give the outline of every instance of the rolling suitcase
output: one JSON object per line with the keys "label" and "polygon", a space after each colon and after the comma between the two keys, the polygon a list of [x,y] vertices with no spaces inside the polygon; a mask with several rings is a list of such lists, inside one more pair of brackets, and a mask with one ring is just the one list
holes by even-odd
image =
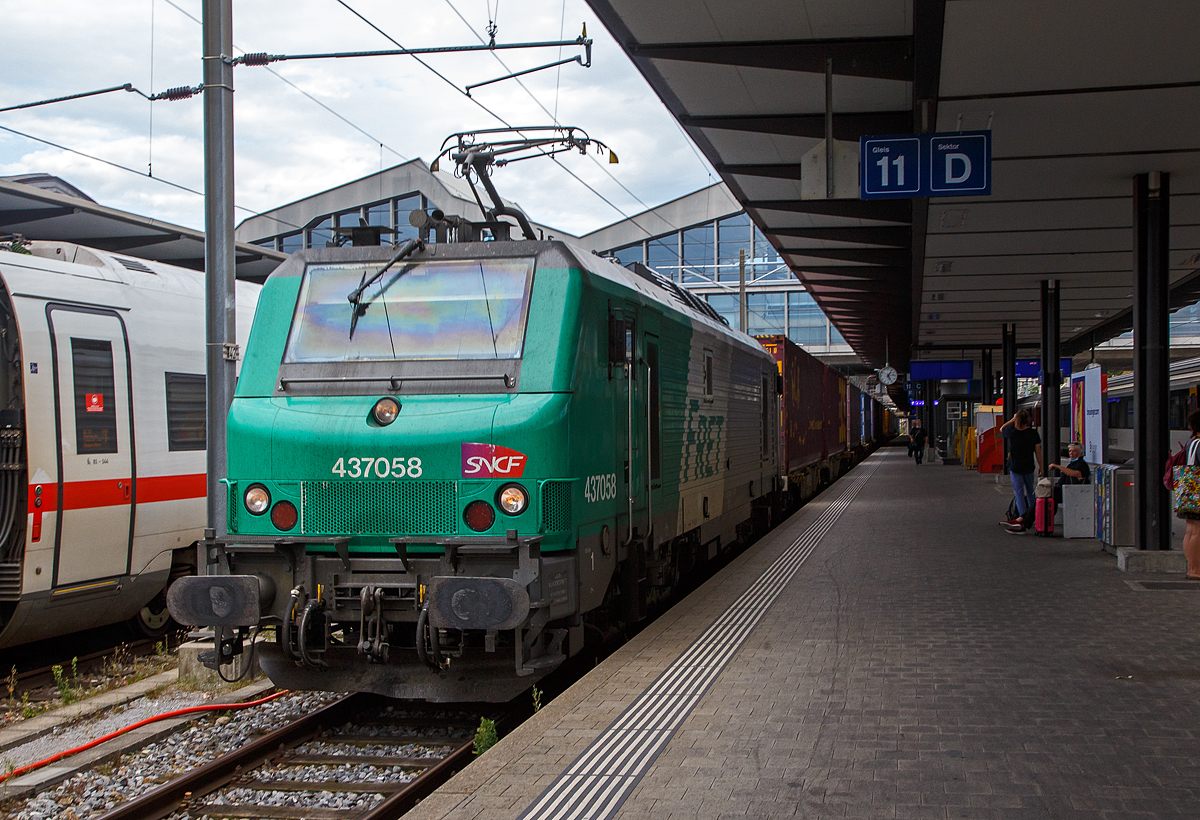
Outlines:
{"label": "rolling suitcase", "polygon": [[1035,499],[1035,523],[1034,530],[1037,535],[1049,537],[1054,535],[1055,502],[1052,497],[1040,497]]}

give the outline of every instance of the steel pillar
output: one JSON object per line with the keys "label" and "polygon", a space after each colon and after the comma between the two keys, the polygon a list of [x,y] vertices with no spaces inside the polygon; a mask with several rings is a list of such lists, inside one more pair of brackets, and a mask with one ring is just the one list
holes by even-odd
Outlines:
{"label": "steel pillar", "polygon": [[1042,394],[1041,411],[1044,466],[1060,460],[1060,399],[1059,388],[1061,384],[1060,355],[1059,280],[1041,280],[1042,327]]}
{"label": "steel pillar", "polygon": [[236,362],[234,206],[233,67],[228,61],[232,53],[232,0],[202,0],[203,38],[205,209],[205,236],[207,375],[206,415],[207,425],[207,527],[221,537],[227,530],[226,495],[219,481],[226,476],[226,418],[235,387]]}
{"label": "steel pillar", "polygon": [[[1017,401],[1016,366],[1017,347],[1016,342],[1016,325],[1005,323],[1003,327],[1002,371],[1003,375],[1003,417],[1006,422],[1015,414]],[[1008,457],[1008,440],[1004,439],[1004,473],[1009,474]]]}
{"label": "steel pillar", "polygon": [[1133,188],[1134,216],[1134,354],[1135,546],[1143,550],[1170,550],[1171,542],[1169,495],[1159,479],[1169,453],[1168,420],[1169,379],[1169,173],[1153,173],[1135,175]]}

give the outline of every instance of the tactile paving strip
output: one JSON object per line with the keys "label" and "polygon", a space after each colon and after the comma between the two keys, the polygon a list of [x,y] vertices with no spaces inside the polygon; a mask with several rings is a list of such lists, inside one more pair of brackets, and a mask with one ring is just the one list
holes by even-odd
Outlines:
{"label": "tactile paving strip", "polygon": [[677,730],[843,511],[847,508],[881,463],[881,454],[865,462],[860,476],[846,476],[850,484],[753,584],[688,647],[520,816],[518,820],[607,820],[615,814]]}

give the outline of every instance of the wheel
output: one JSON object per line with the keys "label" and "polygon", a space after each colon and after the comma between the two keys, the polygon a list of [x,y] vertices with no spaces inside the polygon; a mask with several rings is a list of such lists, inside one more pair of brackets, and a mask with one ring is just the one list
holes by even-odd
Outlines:
{"label": "wheel", "polygon": [[141,609],[128,623],[135,635],[156,639],[160,638],[177,626],[169,614],[166,603],[165,589]]}

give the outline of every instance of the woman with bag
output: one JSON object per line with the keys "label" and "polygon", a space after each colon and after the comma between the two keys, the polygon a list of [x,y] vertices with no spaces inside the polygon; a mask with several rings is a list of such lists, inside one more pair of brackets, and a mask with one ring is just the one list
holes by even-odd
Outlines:
{"label": "woman with bag", "polygon": [[1188,425],[1192,433],[1192,437],[1188,444],[1185,466],[1175,468],[1175,507],[1176,515],[1187,523],[1183,541],[1183,550],[1187,563],[1186,576],[1188,580],[1200,580],[1200,411],[1195,411],[1188,416]]}

